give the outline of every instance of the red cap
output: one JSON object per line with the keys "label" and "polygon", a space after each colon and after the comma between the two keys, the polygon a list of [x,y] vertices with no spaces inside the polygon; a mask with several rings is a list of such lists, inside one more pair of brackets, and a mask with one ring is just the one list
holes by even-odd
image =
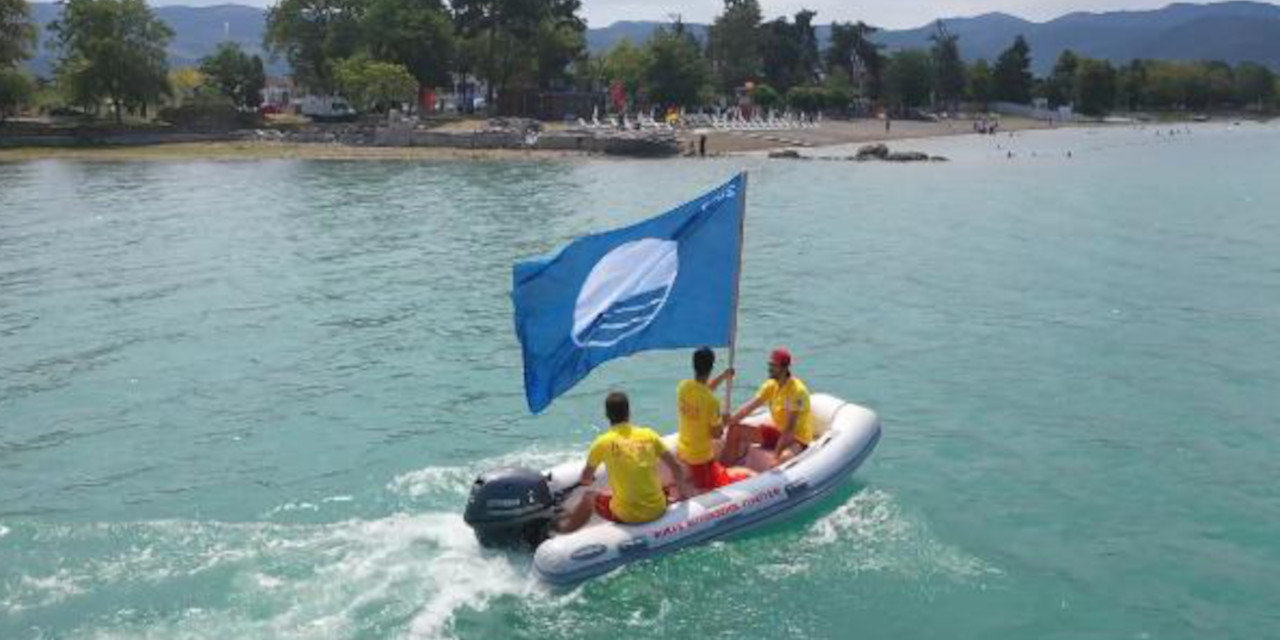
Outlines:
{"label": "red cap", "polygon": [[770,356],[770,363],[781,366],[789,367],[791,363],[792,359],[790,352],[784,348],[778,348],[773,350]]}

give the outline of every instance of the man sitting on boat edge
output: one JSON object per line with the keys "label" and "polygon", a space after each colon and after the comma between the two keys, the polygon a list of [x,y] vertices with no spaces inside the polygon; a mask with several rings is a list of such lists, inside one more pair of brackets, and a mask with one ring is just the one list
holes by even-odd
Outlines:
{"label": "man sitting on boat edge", "polygon": [[[770,379],[763,383],[754,398],[743,405],[728,421],[729,431],[720,459],[723,465],[734,464],[746,455],[751,443],[761,444],[763,448],[774,452],[774,465],[782,463],[807,449],[813,437],[813,422],[808,389],[801,380],[791,374],[791,353],[784,348],[777,348],[771,354],[768,365]],[[756,427],[741,424],[741,420],[766,403],[769,407],[773,424]]]}
{"label": "man sitting on boat edge", "polygon": [[678,436],[677,457],[687,469],[692,485],[699,493],[712,490],[755,475],[751,470],[738,467],[727,469],[715,458],[714,442],[723,435],[727,414],[721,414],[721,404],[713,393],[724,381],[733,379],[734,371],[729,368],[713,379],[709,379],[715,363],[715,353],[710,347],[703,347],[694,352],[692,360],[695,378],[681,381],[677,390],[678,412]]}
{"label": "man sitting on boat edge", "polygon": [[576,531],[586,524],[594,511],[607,520],[625,524],[645,523],[660,518],[666,513],[667,500],[656,463],[661,460],[679,486],[679,498],[688,497],[690,492],[679,463],[652,429],[630,424],[629,398],[622,392],[613,392],[608,395],[605,402],[606,413],[611,425],[609,431],[596,438],[591,447],[579,481],[582,486],[589,487],[594,483],[596,470],[602,462],[606,467],[610,492],[587,490],[575,508],[558,525],[561,534]]}

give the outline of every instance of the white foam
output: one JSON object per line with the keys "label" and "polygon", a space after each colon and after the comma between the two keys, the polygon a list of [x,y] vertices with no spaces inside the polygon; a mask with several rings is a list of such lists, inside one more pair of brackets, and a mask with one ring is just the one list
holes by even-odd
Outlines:
{"label": "white foam", "polygon": [[[900,509],[890,495],[880,490],[871,489],[859,492],[843,504],[811,525],[803,544],[810,548],[803,556],[814,559],[809,563],[837,562],[851,571],[883,571],[918,577],[937,575],[961,580],[999,571],[980,560],[938,540],[922,519],[907,515]],[[828,548],[838,546],[842,552],[833,555]]]}
{"label": "white foam", "polygon": [[428,467],[397,476],[385,486],[389,492],[409,498],[418,499],[430,496],[466,496],[472,482],[481,472],[505,466],[518,466],[544,470],[582,456],[582,451],[540,451],[535,449],[483,460],[464,466],[444,466]]}
{"label": "white foam", "polygon": [[86,592],[85,583],[89,580],[86,575],[72,572],[66,569],[61,569],[51,574],[41,576],[21,575],[16,585],[8,585],[7,593],[0,601],[0,607],[12,615],[25,611],[54,605]]}
{"label": "white foam", "polygon": [[308,502],[290,502],[273,508],[264,515],[269,518],[283,513],[298,512],[317,512],[321,509],[318,505]]}
{"label": "white foam", "polygon": [[[125,548],[113,558],[89,564],[85,574],[59,575],[56,581],[25,585],[24,607],[45,606],[91,590],[114,591],[139,583],[193,575],[218,567],[233,574],[228,602],[253,603],[253,607],[211,608],[206,604],[157,620],[123,620],[103,626],[101,621],[72,635],[106,639],[197,637],[343,638],[387,634],[387,629],[399,629],[400,636],[415,639],[448,637],[454,615],[466,607],[484,610],[493,599],[506,595],[529,596],[542,590],[531,575],[526,558],[481,550],[459,514],[398,514],[375,520],[351,520],[328,524],[287,525],[266,523],[228,524],[167,521],[127,525],[136,536],[152,540],[151,546]],[[89,536],[120,540],[122,524]]]}
{"label": "white foam", "polygon": [[0,525],[0,538],[7,536],[10,531],[10,529],[4,525]]}

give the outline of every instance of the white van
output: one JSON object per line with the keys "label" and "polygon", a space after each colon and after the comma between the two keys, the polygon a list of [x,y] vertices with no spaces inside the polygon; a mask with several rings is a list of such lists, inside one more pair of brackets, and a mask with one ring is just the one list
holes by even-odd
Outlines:
{"label": "white van", "polygon": [[322,122],[332,122],[353,121],[358,116],[357,112],[346,99],[336,95],[330,96],[306,96],[298,102],[299,113],[315,121]]}

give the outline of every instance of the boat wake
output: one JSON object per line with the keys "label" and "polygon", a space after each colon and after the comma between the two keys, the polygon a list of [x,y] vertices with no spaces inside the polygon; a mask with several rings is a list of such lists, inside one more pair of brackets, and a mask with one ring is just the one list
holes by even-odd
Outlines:
{"label": "boat wake", "polygon": [[[544,468],[573,458],[577,453],[532,450],[472,465],[424,468],[391,479],[385,489],[400,506],[386,517],[321,523],[158,521],[131,523],[51,524],[7,521],[0,550],[0,592],[0,637],[165,638],[439,638],[460,636],[458,623],[475,624],[498,602],[506,629],[513,619],[529,633],[581,631],[599,623],[594,600],[645,582],[678,584],[675,575],[697,579],[706,564],[717,572],[728,569],[773,582],[810,571],[889,572],[923,579],[943,575],[963,579],[991,569],[934,539],[921,523],[905,516],[887,492],[868,488],[837,498],[839,506],[804,525],[800,552],[783,550],[776,537],[796,535],[792,530],[698,548],[655,563],[641,563],[567,593],[550,591],[534,579],[529,556],[481,549],[459,514],[470,482],[480,470],[510,464]],[[663,600],[673,619],[685,618],[682,599]],[[647,614],[635,621],[642,627],[663,622]],[[432,503],[435,510],[418,512],[404,505]],[[329,502],[351,503],[351,496],[337,496]],[[308,508],[291,503],[279,512]]]}

